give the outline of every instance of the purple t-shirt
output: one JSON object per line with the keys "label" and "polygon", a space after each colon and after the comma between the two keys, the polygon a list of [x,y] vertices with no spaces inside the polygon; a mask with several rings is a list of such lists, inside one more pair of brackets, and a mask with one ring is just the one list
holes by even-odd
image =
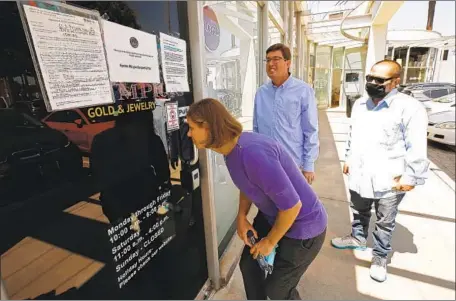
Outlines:
{"label": "purple t-shirt", "polygon": [[243,132],[240,137],[236,146],[226,157],[226,164],[234,183],[258,208],[264,215],[270,224],[273,225],[279,211],[289,209],[296,205],[299,199],[302,203],[302,207],[294,223],[286,234],[287,237],[297,239],[309,239],[321,234],[327,227],[327,212],[315,193],[305,179],[298,167],[284,147],[267,136],[250,132]]}

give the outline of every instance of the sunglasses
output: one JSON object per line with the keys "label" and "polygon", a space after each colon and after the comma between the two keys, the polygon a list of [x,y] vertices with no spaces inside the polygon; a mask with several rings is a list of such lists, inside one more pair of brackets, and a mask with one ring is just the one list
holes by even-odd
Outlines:
{"label": "sunglasses", "polygon": [[366,80],[367,82],[371,82],[373,81],[377,84],[383,84],[388,81],[397,77],[383,78],[377,77],[369,75],[366,76]]}

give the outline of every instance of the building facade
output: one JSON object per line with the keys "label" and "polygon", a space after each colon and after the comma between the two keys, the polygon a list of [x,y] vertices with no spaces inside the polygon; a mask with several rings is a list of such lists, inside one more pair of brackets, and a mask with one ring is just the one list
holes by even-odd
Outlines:
{"label": "building facade", "polygon": [[[403,1],[345,1],[328,11],[320,10],[316,1],[121,1],[116,2],[70,1],[54,3],[46,1],[23,2],[0,2],[0,30],[6,41],[0,54],[0,114],[0,132],[15,148],[2,147],[0,161],[0,178],[2,182],[0,214],[3,228],[11,230],[0,238],[2,287],[10,299],[63,298],[94,299],[182,299],[205,298],[208,291],[221,289],[227,279],[222,277],[224,256],[234,237],[239,192],[231,180],[222,156],[208,150],[197,152],[186,136],[185,113],[189,105],[206,97],[218,98],[243,125],[245,130],[252,130],[254,96],[258,87],[268,80],[264,63],[266,49],[273,43],[283,42],[293,50],[292,74],[314,86],[319,108],[345,107],[346,99],[363,93],[365,75],[371,64],[387,55],[386,30],[388,21]],[[43,74],[39,56],[26,11],[34,11],[42,16],[69,14],[73,20],[111,22],[132,34],[126,45],[135,49],[141,44],[134,35],[156,39],[159,73],[155,82],[110,81],[115,105],[92,106],[49,112],[45,101],[50,93],[43,83],[49,74]],[[167,61],[171,57],[179,62],[180,74],[174,74],[175,80],[187,83],[189,89],[172,90]],[[55,76],[63,76],[58,88],[67,89],[75,80],[60,74],[68,71],[56,68]],[[142,149],[154,150],[165,159],[156,161]],[[93,56],[81,56],[74,66],[83,65]],[[71,50],[56,51],[55,58],[67,57]],[[159,207],[149,207],[148,199],[161,203]],[[171,49],[181,50],[180,55],[165,53]],[[139,111],[153,111],[153,119]],[[67,171],[62,162],[73,162]],[[110,44],[103,31],[103,44]],[[128,55],[139,56],[131,49]],[[119,233],[127,238],[118,240]]]}

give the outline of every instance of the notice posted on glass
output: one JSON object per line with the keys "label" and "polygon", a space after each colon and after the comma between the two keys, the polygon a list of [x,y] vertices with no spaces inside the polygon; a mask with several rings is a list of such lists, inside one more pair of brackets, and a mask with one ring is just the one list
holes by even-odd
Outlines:
{"label": "notice posted on glass", "polygon": [[156,36],[151,34],[112,22],[104,20],[102,21],[105,40],[105,44],[110,74],[110,78],[112,82],[130,83],[160,83],[158,55]]}
{"label": "notice posted on glass", "polygon": [[187,71],[187,64],[186,41],[165,34],[160,32],[160,44],[162,62],[163,74],[167,92],[189,92],[188,76]]}
{"label": "notice posted on glass", "polygon": [[112,251],[119,288],[124,288],[133,278],[139,274],[153,258],[157,256],[164,247],[175,237],[175,233],[169,213],[169,205],[167,201],[171,194],[170,190],[162,193],[149,204],[133,213],[127,218],[108,229],[109,240],[112,246]]}
{"label": "notice posted on glass", "polygon": [[93,19],[49,10],[31,6],[23,5],[29,28],[48,99],[48,110],[60,110],[114,103],[100,27],[98,21]]}
{"label": "notice posted on glass", "polygon": [[165,103],[166,110],[167,124],[167,131],[170,132],[174,131],[179,129],[179,124],[178,107],[178,103],[176,102],[169,102]]}

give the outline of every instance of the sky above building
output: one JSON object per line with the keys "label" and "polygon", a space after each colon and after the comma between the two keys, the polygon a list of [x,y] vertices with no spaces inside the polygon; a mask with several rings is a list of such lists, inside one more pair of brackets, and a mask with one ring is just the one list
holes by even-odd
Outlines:
{"label": "sky above building", "polygon": [[[421,29],[425,30],[426,28],[428,7],[428,1],[404,1],[404,3],[389,22],[389,30]],[[436,5],[433,30],[442,34],[442,36],[450,36],[455,35],[455,1],[450,0],[448,1],[437,1]],[[308,7],[314,12],[324,12],[337,9],[336,4],[342,1],[308,1]],[[344,5],[338,7],[340,8],[352,8],[356,6],[358,1],[347,1]]]}
{"label": "sky above building", "polygon": [[[405,1],[404,3],[389,22],[389,30],[420,29],[426,29],[428,6],[428,1]],[[433,30],[442,34],[442,36],[450,36],[455,35],[455,1],[437,1],[435,11]]]}

